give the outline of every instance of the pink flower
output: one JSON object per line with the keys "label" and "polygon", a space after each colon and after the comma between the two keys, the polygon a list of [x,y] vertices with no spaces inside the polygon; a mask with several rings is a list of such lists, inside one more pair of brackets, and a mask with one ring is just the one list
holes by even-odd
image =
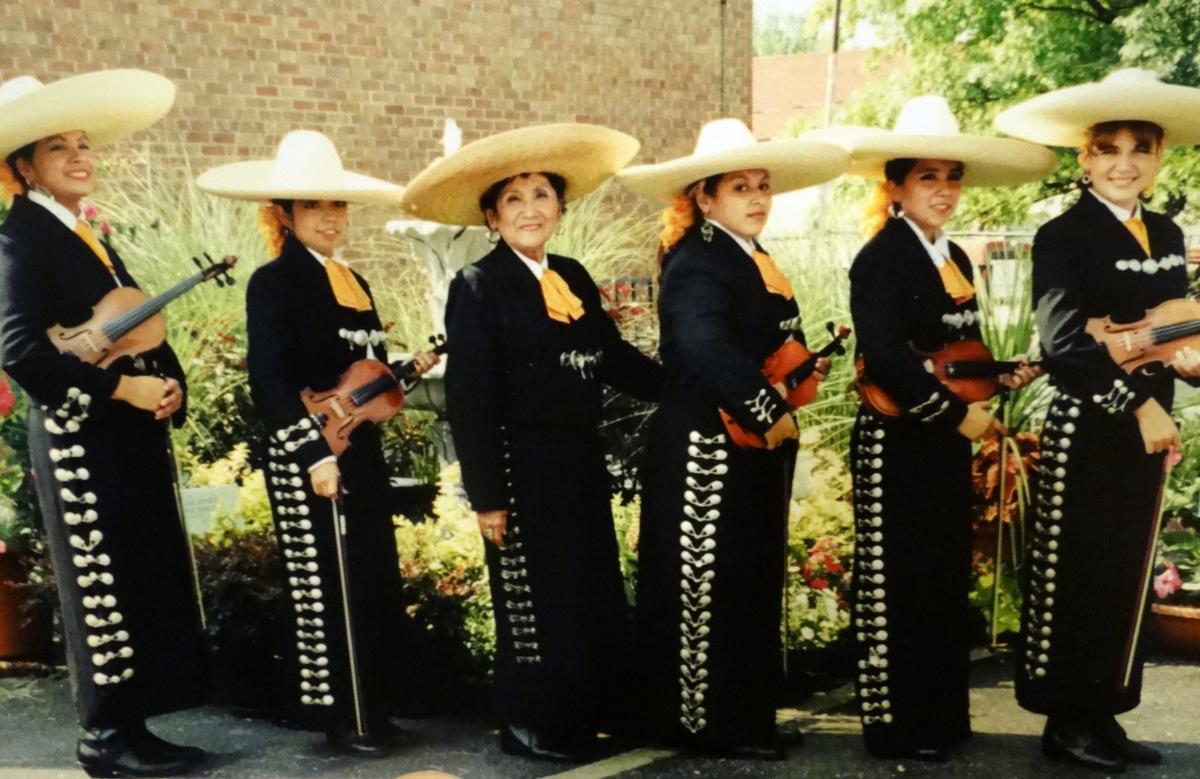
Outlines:
{"label": "pink flower", "polygon": [[107,220],[103,220],[100,225],[100,230],[102,234],[107,238],[112,234],[112,228],[110,224]]}
{"label": "pink flower", "polygon": [[1156,594],[1160,599],[1166,598],[1178,590],[1182,584],[1182,580],[1177,569],[1171,562],[1167,562],[1166,568],[1162,573],[1155,577],[1153,583]]}
{"label": "pink flower", "polygon": [[16,401],[15,395],[12,392],[8,382],[7,377],[0,376],[0,417],[7,416],[11,411]]}
{"label": "pink flower", "polygon": [[81,209],[81,214],[85,220],[90,220],[95,219],[99,214],[99,210],[95,205],[88,203],[83,203]]}

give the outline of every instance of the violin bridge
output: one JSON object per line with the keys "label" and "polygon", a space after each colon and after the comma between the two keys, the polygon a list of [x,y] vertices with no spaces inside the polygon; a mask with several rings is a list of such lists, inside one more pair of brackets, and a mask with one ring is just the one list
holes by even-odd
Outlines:
{"label": "violin bridge", "polygon": [[348,416],[337,401],[337,398],[330,398],[328,402],[330,407],[334,412],[337,418],[341,419]]}

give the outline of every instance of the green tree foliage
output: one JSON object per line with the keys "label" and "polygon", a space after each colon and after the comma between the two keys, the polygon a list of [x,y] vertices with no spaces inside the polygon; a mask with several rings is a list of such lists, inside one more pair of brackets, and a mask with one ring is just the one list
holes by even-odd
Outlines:
{"label": "green tree foliage", "polygon": [[763,18],[755,20],[753,35],[753,52],[755,56],[763,56],[811,52],[817,49],[817,33],[806,21],[806,14],[780,14],[772,13]]}
{"label": "green tree foliage", "polygon": [[[878,82],[860,92],[852,106],[834,121],[889,128],[905,99],[918,94],[941,94],[948,99],[965,132],[994,133],[992,121],[997,112],[1026,98],[1061,87],[1095,80],[1120,67],[1150,68],[1167,82],[1200,87],[1200,14],[1194,0],[896,0],[843,0],[843,27],[864,19],[872,25],[884,43],[877,60],[882,63],[904,62],[906,66],[881,73]],[[1074,150],[1060,150],[1061,167],[1043,182],[1018,188],[973,191],[964,197],[957,226],[995,226],[1028,224],[1030,209],[1039,201],[1069,191],[1079,172]],[[1158,184],[1154,206],[1174,215],[1200,210],[1200,156],[1193,147],[1170,149]],[[830,18],[834,0],[821,0],[812,12],[819,18]]]}

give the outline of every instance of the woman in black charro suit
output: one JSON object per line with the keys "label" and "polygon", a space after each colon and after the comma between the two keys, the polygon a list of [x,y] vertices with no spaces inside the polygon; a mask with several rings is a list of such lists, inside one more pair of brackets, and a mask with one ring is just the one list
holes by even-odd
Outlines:
{"label": "woman in black charro suit", "polygon": [[446,314],[449,354],[446,373],[447,410],[466,492],[483,534],[497,634],[493,703],[503,720],[501,747],[508,752],[549,759],[580,759],[594,747],[597,731],[622,728],[628,694],[629,623],[610,508],[609,480],[599,433],[602,384],[645,400],[656,400],[661,382],[661,367],[621,338],[587,270],[577,261],[545,250],[567,202],[586,194],[607,179],[637,151],[636,139],[596,125],[560,124],[523,128],[482,139],[431,165],[407,186],[404,205],[417,217],[449,224],[487,224],[499,236],[493,251],[460,272],[451,283]]}
{"label": "woman in black charro suit", "polygon": [[169,80],[144,71],[120,70],[85,74],[44,85],[27,76],[0,85],[2,177],[15,200],[0,233],[0,322],[4,368],[29,396],[30,453],[62,610],[62,624],[76,708],[84,733],[77,745],[77,759],[89,774],[126,776],[187,772],[206,757],[200,749],[166,743],[146,729],[146,717],[204,704],[209,689],[196,579],[175,493],[176,476],[169,446],[168,421],[181,425],[186,412],[184,371],[168,343],[102,369],[58,351],[45,334],[48,327],[83,323],[101,298],[118,287],[138,286],[112,245],[101,241],[80,215],[80,201],[95,188],[96,147],[151,124],[169,110],[176,90]]}
{"label": "woman in black charro suit", "polygon": [[[923,95],[905,104],[892,131],[831,129],[820,132],[840,136],[851,152],[850,171],[882,181],[874,203],[872,237],[855,258],[850,270],[850,303],[865,379],[886,393],[902,411],[891,417],[863,403],[850,437],[856,531],[852,626],[856,658],[856,686],[865,745],[876,757],[946,760],[950,748],[970,735],[969,690],[971,523],[971,442],[1003,429],[984,402],[966,404],[940,384],[913,349],[932,353],[954,342],[982,339],[971,265],[963,249],[948,239],[943,229],[955,212],[962,187],[1010,185],[1041,177],[1055,166],[1051,152],[1026,142],[963,134],[943,98]],[[1000,380],[1015,389],[1037,376],[1034,368],[1022,367]]]}
{"label": "woman in black charro suit", "polygon": [[1042,466],[1034,494],[1035,525],[1030,540],[1030,570],[1017,666],[1016,697],[1024,708],[1047,716],[1041,749],[1052,759],[1115,772],[1129,763],[1160,763],[1160,752],[1130,739],[1114,717],[1137,706],[1141,691],[1143,657],[1140,637],[1154,560],[1147,552],[1157,541],[1165,453],[1179,444],[1179,433],[1170,416],[1176,375],[1194,383],[1200,374],[1200,355],[1191,349],[1176,350],[1166,369],[1152,375],[1124,372],[1083,329],[1087,319],[1108,316],[1115,322],[1137,321],[1148,308],[1188,294],[1187,254],[1181,229],[1168,218],[1141,205],[1159,170],[1165,145],[1200,143],[1200,89],[1164,84],[1147,70],[1120,70],[1101,81],[1050,92],[1009,109],[997,118],[997,126],[1013,135],[1056,146],[1079,146],[1082,191],[1074,205],[1038,229],[1033,246],[1033,289],[1040,340],[1056,390],[1041,438]]}
{"label": "woman in black charro suit", "polygon": [[[761,373],[763,361],[791,337],[803,339],[791,287],[756,240],[770,212],[772,194],[819,183],[842,172],[847,155],[839,148],[820,142],[778,141],[759,144],[740,121],[723,118],[702,128],[694,155],[626,170],[619,178],[631,190],[669,204],[662,243],[660,301],[660,347],[666,378],[662,401],[649,426],[643,482],[637,609],[639,680],[644,698],[644,723],[650,735],[693,747],[761,759],[783,759],[775,731],[775,705],[781,676],[780,629],[786,530],[797,430],[786,402]],[[718,412],[724,410],[745,429],[766,438],[766,449],[741,449],[732,444]]]}
{"label": "woman in black charro suit", "polygon": [[[331,389],[352,363],[370,357],[387,363],[386,337],[367,282],[341,259],[350,202],[396,204],[402,189],[390,183],[344,170],[331,140],[316,131],[294,131],[284,136],[274,160],[235,163],[207,171],[196,180],[199,187],[222,196],[269,202],[260,212],[260,224],[275,258],[255,270],[247,287],[248,370],[253,401],[267,428],[265,475],[293,612],[292,634],[287,638],[297,687],[293,703],[297,721],[325,732],[330,746],[341,751],[370,756],[384,753],[404,682],[403,613],[387,473],[378,426],[363,423],[350,434],[350,446],[336,458],[301,402],[302,389]],[[419,373],[436,364],[436,356],[422,353],[415,362]],[[336,526],[344,527],[344,559],[339,558]],[[335,498],[342,516],[333,514]]]}

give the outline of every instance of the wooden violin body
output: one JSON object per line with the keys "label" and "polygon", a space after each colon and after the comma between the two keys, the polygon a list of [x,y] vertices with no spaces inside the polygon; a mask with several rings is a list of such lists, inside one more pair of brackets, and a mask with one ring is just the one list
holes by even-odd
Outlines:
{"label": "wooden violin body", "polygon": [[[352,363],[340,377],[337,384],[331,389],[319,392],[306,388],[301,393],[301,399],[309,416],[318,426],[324,439],[335,456],[340,456],[350,444],[350,436],[357,427],[365,422],[382,422],[396,415],[404,406],[406,395],[402,382],[411,378],[414,371],[414,360],[388,365],[378,360],[368,358]],[[433,353],[441,355],[447,351],[448,346],[444,335],[430,337]]]}
{"label": "wooden violin body", "polygon": [[[936,352],[925,352],[910,346],[915,355],[921,360],[923,367],[957,397],[968,403],[985,400],[999,393],[1003,388],[998,376],[1014,371],[1021,363],[1010,361],[997,361],[984,343],[978,340],[954,341]],[[856,375],[855,388],[864,404],[880,416],[899,417],[906,411],[878,385],[873,383],[867,375],[864,363],[861,357],[855,363]]]}
{"label": "wooden violin body", "polygon": [[1184,298],[1166,301],[1146,311],[1142,319],[1129,323],[1115,323],[1108,317],[1088,319],[1085,329],[1097,342],[1104,346],[1113,360],[1126,372],[1131,373],[1143,367],[1166,367],[1180,349],[1187,347],[1200,350],[1200,301]]}
{"label": "wooden violin body", "polygon": [[166,339],[166,320],[161,312],[157,312],[113,341],[104,326],[146,302],[148,297],[138,289],[131,287],[119,287],[107,293],[93,309],[91,318],[79,325],[71,327],[56,325],[46,330],[52,344],[61,352],[73,354],[85,362],[105,368],[121,357],[141,354],[160,346]]}
{"label": "wooden violin body", "polygon": [[[814,371],[817,360],[835,353],[844,354],[842,343],[850,335],[851,329],[843,325],[835,330],[831,322],[826,326],[833,339],[819,351],[813,352],[798,341],[789,339],[763,362],[762,374],[772,386],[782,384],[786,390],[785,398],[790,409],[794,410],[811,402],[816,397],[822,377]],[[732,442],[741,448],[765,448],[766,442],[763,436],[743,428],[724,410],[718,410]]]}
{"label": "wooden violin body", "polygon": [[123,356],[137,356],[160,346],[166,340],[166,322],[161,310],[169,303],[204,281],[215,280],[218,286],[230,286],[234,281],[227,273],[238,261],[232,254],[217,263],[204,254],[209,264],[205,265],[198,257],[192,259],[201,270],[151,299],[135,287],[118,287],[105,294],[94,307],[90,319],[79,325],[68,327],[56,324],[47,329],[47,335],[53,345],[61,352],[75,355],[84,362],[106,368]]}
{"label": "wooden violin body", "polygon": [[365,422],[382,422],[397,414],[405,404],[405,392],[390,368],[380,360],[364,359],[355,362],[340,376],[336,387],[318,393],[307,388],[301,392],[301,400],[310,416],[320,427],[322,434],[334,455],[339,456],[350,444],[349,437],[357,427]]}

